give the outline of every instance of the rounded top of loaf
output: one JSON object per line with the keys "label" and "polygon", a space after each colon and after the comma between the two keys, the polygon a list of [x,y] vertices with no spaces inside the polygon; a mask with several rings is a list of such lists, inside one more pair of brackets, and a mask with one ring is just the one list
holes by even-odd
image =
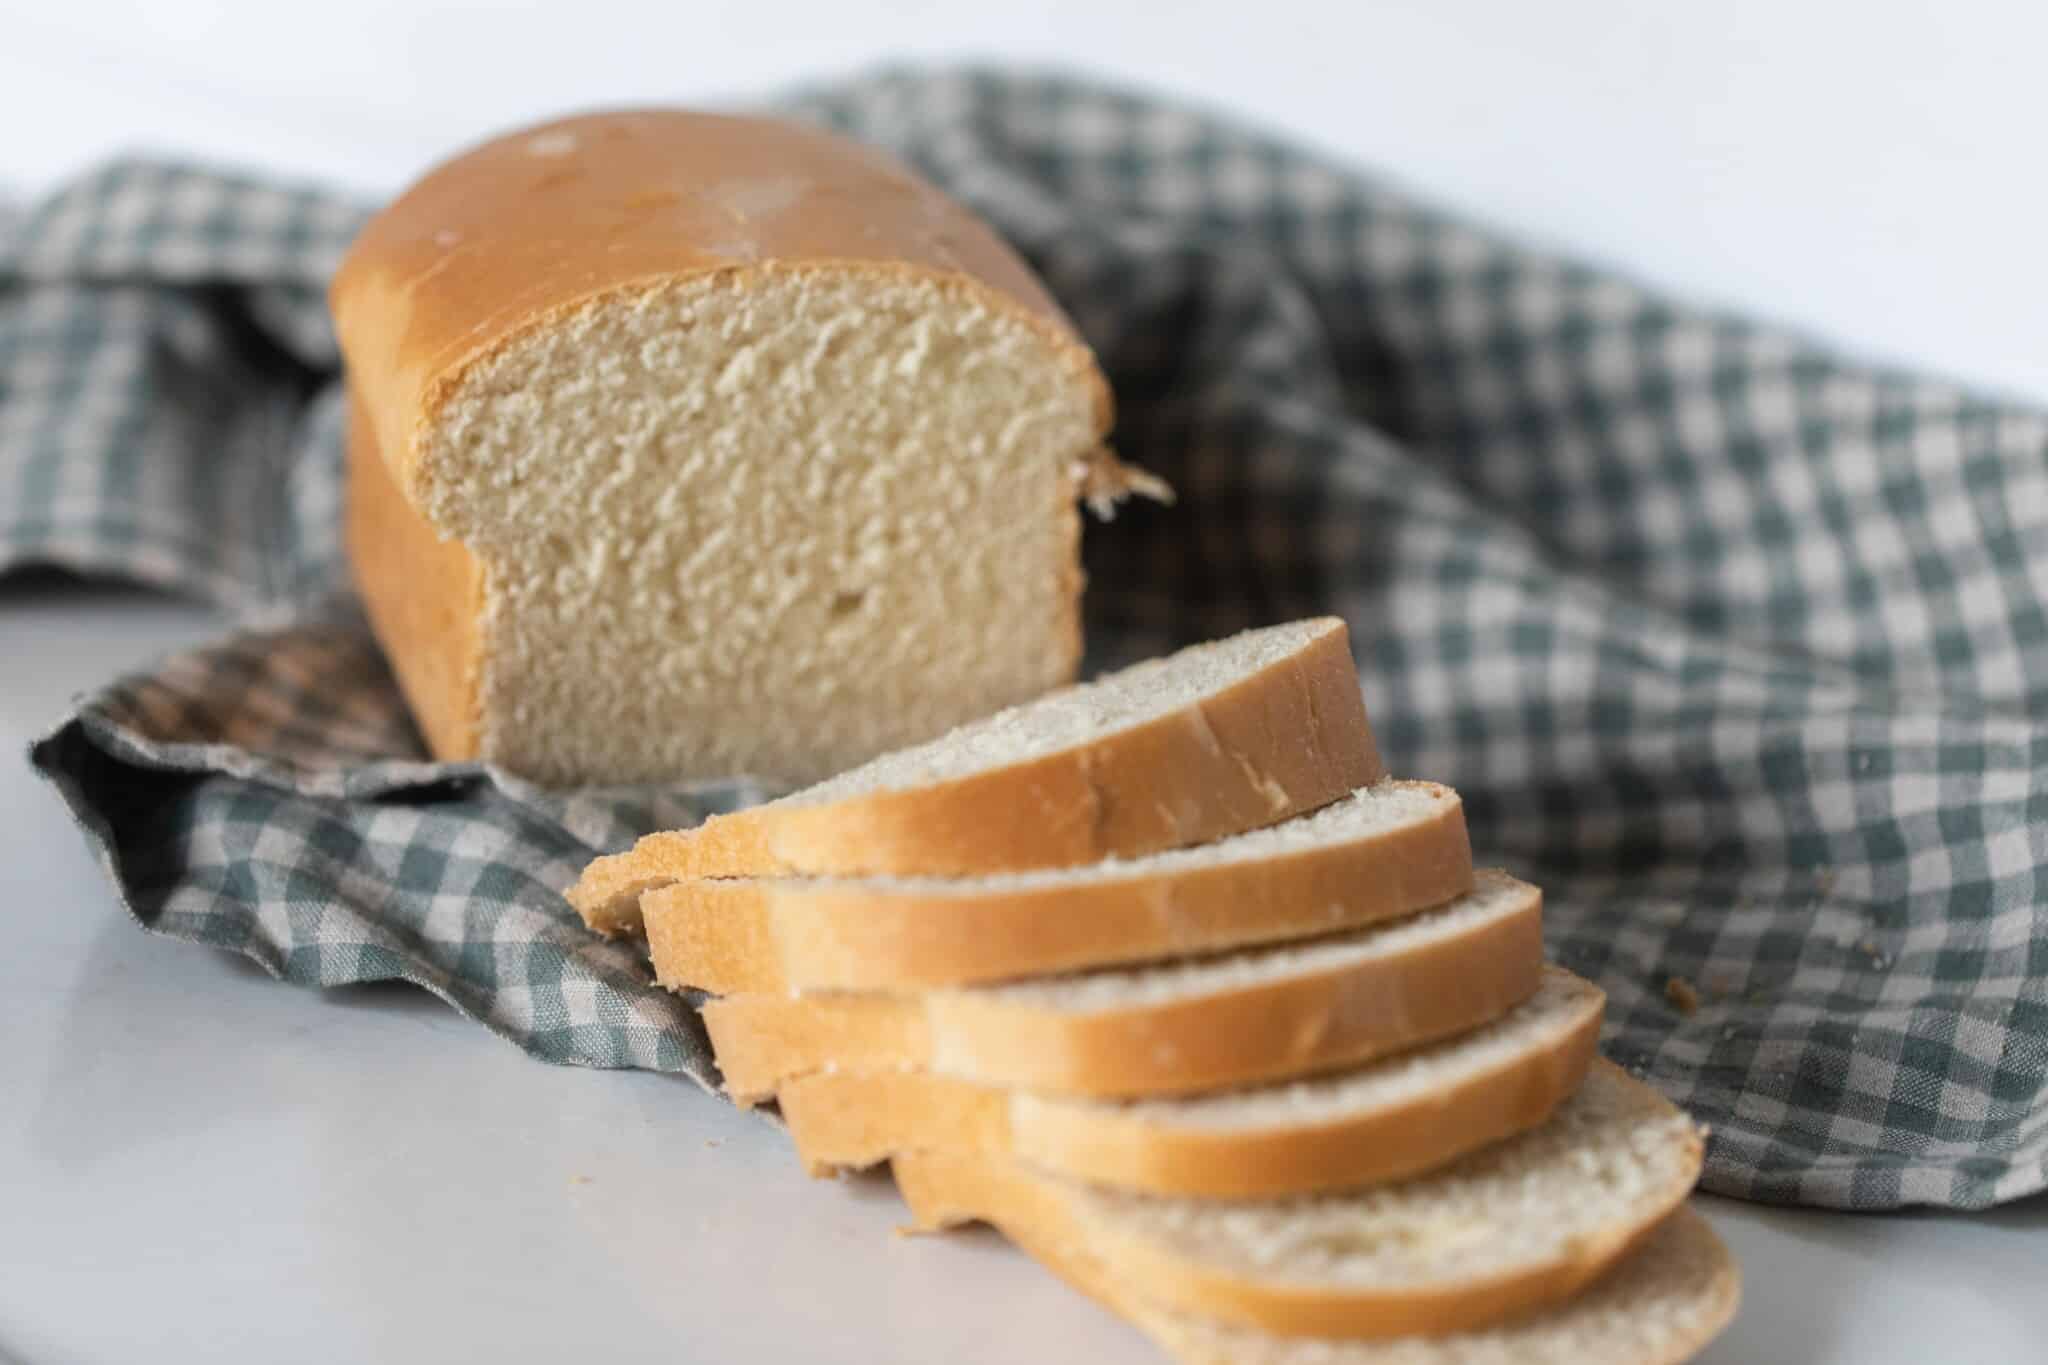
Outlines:
{"label": "rounded top of loaf", "polygon": [[820,129],[768,118],[647,109],[574,116],[503,134],[432,169],[366,225],[342,262],[329,293],[339,339],[354,380],[370,398],[381,447],[405,486],[414,454],[414,434],[469,365],[533,326],[599,298],[705,274],[831,268],[909,273],[966,287],[1042,332],[1095,395],[1098,429],[1106,432],[1111,415],[1108,389],[1078,333],[1025,263],[987,224],[885,153]]}

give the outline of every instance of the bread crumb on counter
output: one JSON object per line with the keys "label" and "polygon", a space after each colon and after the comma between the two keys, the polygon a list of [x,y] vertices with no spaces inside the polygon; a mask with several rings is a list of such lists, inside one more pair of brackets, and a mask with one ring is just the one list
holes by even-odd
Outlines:
{"label": "bread crumb on counter", "polygon": [[1667,979],[1664,989],[1665,996],[1681,1015],[1692,1016],[1700,1007],[1701,999],[1698,989],[1686,978],[1674,975]]}

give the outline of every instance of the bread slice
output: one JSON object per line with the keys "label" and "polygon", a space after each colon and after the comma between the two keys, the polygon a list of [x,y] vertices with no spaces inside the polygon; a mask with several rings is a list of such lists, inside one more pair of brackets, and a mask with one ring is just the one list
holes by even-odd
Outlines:
{"label": "bread slice", "polygon": [[980,1219],[1034,1245],[1081,1249],[1107,1263],[1132,1293],[1150,1304],[1281,1335],[1375,1338],[1466,1331],[1564,1301],[1609,1268],[1681,1203],[1697,1179],[1703,1151],[1702,1134],[1682,1112],[1615,1066],[1594,1065],[1583,1087],[1542,1126],[1413,1179],[1360,1191],[1248,1204],[1161,1198],[1082,1184],[988,1153],[923,1151],[900,1154],[891,1164],[916,1223],[927,1229]]}
{"label": "bread slice", "polygon": [[905,1150],[969,1151],[1009,1157],[1054,1174],[1157,1195],[1225,1199],[1271,1198],[1380,1183],[1416,1174],[1542,1123],[1581,1085],[1597,1046],[1604,997],[1595,986],[1552,967],[1538,992],[1499,1020],[1455,1039],[1352,1070],[1275,1086],[1170,1099],[1112,1102],[1065,1099],[983,1085],[921,1070],[823,1073],[785,1083],[777,1100],[802,1158],[813,1173],[871,1165]]}
{"label": "bread slice", "polygon": [[1446,1335],[1357,1340],[1279,1336],[1182,1313],[1142,1299],[1099,1259],[1082,1250],[1019,1242],[1028,1253],[1073,1285],[1140,1327],[1182,1365],[1679,1365],[1698,1353],[1734,1319],[1741,1297],[1740,1271],[1704,1217],[1682,1205],[1609,1271],[1581,1293],[1547,1309],[1493,1326]]}
{"label": "bread slice", "polygon": [[1399,917],[1462,896],[1474,884],[1469,843],[1457,794],[1434,783],[1390,782],[1370,786],[1308,815],[1211,844],[1075,868],[971,878],[693,878],[647,893],[641,901],[650,953],[661,984],[727,993],[825,989],[903,989],[979,982],[1181,956],[1325,933]]}
{"label": "bread slice", "polygon": [[1474,892],[1450,905],[1397,923],[1307,942],[1163,965],[908,994],[853,992],[731,996],[707,1001],[702,1011],[730,1094],[745,1104],[763,1098],[791,1079],[816,1072],[914,1067],[985,1084],[1092,1097],[1133,1097],[1188,1092],[1290,1077],[1354,1064],[1458,1033],[1495,1019],[1536,991],[1542,972],[1541,893],[1500,873],[1480,872]]}
{"label": "bread slice", "polygon": [[548,784],[723,778],[740,772],[805,783],[1072,680],[1081,653],[1078,501],[1131,481],[1105,453],[1111,395],[1083,340],[1029,269],[989,226],[887,155],[824,131],[775,120],[649,109],[572,117],[494,138],[434,169],[365,226],[337,273],[330,296],[351,394],[347,545],[368,614],[431,748],[442,759],[482,759]]}
{"label": "bread slice", "polygon": [[1208,842],[1321,807],[1385,775],[1366,718],[1343,622],[1323,617],[1257,630],[1155,659],[973,722],[924,745],[894,752],[781,800],[709,820],[694,829],[650,834],[628,852],[595,860],[567,895],[587,923],[605,934],[638,928],[640,894],[687,876],[966,876],[1086,864]]}

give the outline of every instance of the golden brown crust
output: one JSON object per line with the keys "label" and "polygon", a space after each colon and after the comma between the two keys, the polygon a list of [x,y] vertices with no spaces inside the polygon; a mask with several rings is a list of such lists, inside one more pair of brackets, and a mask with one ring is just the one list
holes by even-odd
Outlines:
{"label": "golden brown crust", "polygon": [[919,787],[877,791],[840,801],[808,805],[778,802],[711,819],[694,829],[648,835],[629,852],[595,860],[567,895],[587,923],[603,933],[638,929],[639,895],[681,878],[789,875],[927,875],[955,877],[1084,864],[1213,841],[1320,807],[1384,776],[1342,622],[1333,619],[1298,652],[1193,705],[1038,758]]}
{"label": "golden brown crust", "polygon": [[1130,1097],[1181,1093],[1286,1078],[1353,1064],[1457,1033],[1495,1019],[1535,992],[1542,976],[1541,896],[1527,886],[1516,911],[1398,954],[1153,1005],[1085,1013],[1038,1007],[996,992],[961,990],[902,996],[857,992],[730,996],[706,1002],[703,1012],[729,1092],[742,1103],[759,1101],[789,1079],[823,1070],[917,1067],[992,1085],[1088,1097]]}
{"label": "golden brown crust", "polygon": [[1588,988],[1581,1009],[1555,1032],[1534,1040],[1528,1051],[1461,1082],[1362,1114],[1329,1116],[1250,1129],[1166,1125],[1129,1115],[1122,1107],[1053,1100],[922,1071],[822,1073],[785,1083],[776,1098],[803,1160],[814,1174],[873,1165],[901,1151],[931,1150],[978,1152],[1015,1159],[1067,1177],[1166,1196],[1230,1199],[1270,1198],[1369,1185],[1420,1173],[1543,1122],[1578,1088],[1595,1053],[1602,1012],[1601,994]]}
{"label": "golden brown crust", "polygon": [[478,694],[482,573],[480,562],[458,541],[442,538],[400,492],[380,451],[356,385],[351,381],[347,444],[348,480],[344,535],[354,578],[372,626],[433,756],[444,761],[470,760],[479,755]]}
{"label": "golden brown crust", "polygon": [[[1159,1306],[1278,1335],[1362,1339],[1444,1334],[1479,1328],[1568,1300],[1615,1264],[1681,1205],[1695,1182],[1703,1148],[1696,1131],[1687,1129],[1685,1175],[1644,1203],[1637,1216],[1625,1218],[1560,1248],[1554,1260],[1504,1274],[1432,1285],[1327,1285],[1248,1277],[1186,1257],[1121,1227],[1114,1218],[1095,1215],[1074,1197],[1073,1187],[1006,1158],[968,1151],[902,1153],[891,1164],[919,1227],[934,1228],[983,1220],[1036,1245],[1082,1247],[1107,1261],[1136,1297]],[[1645,1106],[1675,1113],[1661,1097],[1631,1080]]]}
{"label": "golden brown crust", "polygon": [[421,453],[418,435],[467,368],[533,327],[596,299],[714,272],[833,266],[964,282],[1050,339],[1094,392],[1099,433],[1112,422],[1107,386],[1071,325],[1022,261],[987,225],[882,152],[822,131],[776,120],[650,109],[581,115],[501,135],[435,168],[366,225],[339,269],[329,295],[342,347],[400,487],[411,494]]}
{"label": "golden brown crust", "polygon": [[1167,872],[954,894],[931,883],[801,878],[692,878],[647,893],[641,902],[651,957],[661,984],[724,993],[830,989],[901,989],[990,981],[1186,955],[1352,929],[1448,902],[1472,890],[1473,878],[1468,833],[1456,794],[1435,784],[1409,783],[1442,803],[1435,815],[1364,838]]}
{"label": "golden brown crust", "polygon": [[[830,271],[929,280],[966,293],[1042,335],[1090,398],[1098,440],[1113,422],[1108,387],[1084,342],[1025,264],[987,225],[883,153],[826,132],[767,119],[646,110],[578,116],[500,136],[435,168],[365,226],[337,272],[329,297],[354,396],[352,455],[377,453],[389,472],[382,484],[355,473],[349,544],[373,623],[438,758],[489,757],[478,687],[482,664],[483,568],[466,548],[439,541],[427,515],[425,436],[470,369],[528,333],[605,299],[650,292],[718,274],[745,280],[783,272]],[[1070,679],[1080,658],[1076,498],[1085,473],[1078,465],[1061,485],[1074,598],[1049,645]]]}

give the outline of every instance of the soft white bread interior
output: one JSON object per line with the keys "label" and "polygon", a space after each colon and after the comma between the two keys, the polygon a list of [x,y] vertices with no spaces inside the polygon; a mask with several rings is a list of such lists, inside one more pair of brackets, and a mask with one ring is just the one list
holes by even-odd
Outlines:
{"label": "soft white bread interior", "polygon": [[823,1072],[785,1083],[776,1098],[800,1154],[814,1174],[875,1164],[898,1152],[933,1149],[998,1154],[1065,1177],[1153,1194],[1216,1199],[1269,1198],[1363,1186],[1413,1175],[1545,1122],[1581,1084],[1596,1049],[1603,999],[1598,989],[1560,969],[1549,969],[1538,993],[1496,1021],[1448,1041],[1346,1071],[1275,1085],[1174,1098],[1123,1102],[1070,1099],[979,1084],[921,1069]]}
{"label": "soft white bread interior", "polygon": [[1153,965],[903,994],[834,991],[730,996],[707,1000],[702,1011],[729,1093],[744,1103],[765,1098],[793,1077],[830,1070],[918,1067],[985,1084],[1096,1098],[1184,1093],[1291,1077],[1363,1062],[1471,1029],[1498,1017],[1537,991],[1543,974],[1540,892],[1497,871],[1482,871],[1468,896],[1406,920],[1310,941]]}
{"label": "soft white bread interior", "polygon": [[661,984],[723,993],[825,989],[902,989],[1003,979],[1223,950],[1249,944],[1316,935],[1399,917],[1464,895],[1474,884],[1469,843],[1457,794],[1433,783],[1387,782],[1368,787],[1310,814],[1211,844],[1072,868],[968,878],[689,878],[642,895],[641,906],[651,959]]}
{"label": "soft white bread interior", "polygon": [[1735,1316],[1741,1297],[1740,1273],[1728,1250],[1701,1215],[1681,1206],[1614,1267],[1581,1293],[1554,1306],[1489,1327],[1442,1335],[1366,1340],[1281,1336],[1178,1311],[1145,1299],[1110,1266],[1083,1248],[1020,1243],[1040,1262],[1147,1333],[1182,1365],[1679,1365],[1701,1351]]}
{"label": "soft white bread interior", "polygon": [[1111,417],[1108,391],[1083,342],[1021,262],[984,223],[886,156],[824,132],[770,120],[651,110],[573,118],[503,136],[436,168],[366,227],[339,271],[331,296],[354,397],[349,548],[371,617],[432,748],[443,758],[482,758],[547,783],[723,777],[810,781],[1070,680],[1080,655],[1077,499],[1131,482],[1100,447]]}
{"label": "soft white bread interior", "polygon": [[548,780],[740,774],[803,782],[1067,682],[1078,658],[1075,471],[1097,439],[1088,378],[1038,329],[978,290],[905,272],[816,267],[719,273],[594,301],[521,335],[467,371],[428,427],[412,487],[426,517],[484,561],[481,752],[507,767]]}
{"label": "soft white bread interior", "polygon": [[1332,617],[1257,629],[1144,663],[977,720],[928,743],[890,753],[781,800],[641,839],[630,851],[593,861],[567,895],[590,926],[608,934],[638,928],[640,895],[681,878],[786,875],[961,877],[1090,863],[1212,841],[1319,808],[1385,776],[1363,706],[1345,624]]}
{"label": "soft white bread interior", "polygon": [[1382,1337],[1467,1330],[1560,1302],[1590,1283],[1682,1202],[1697,1178],[1703,1150],[1700,1130],[1655,1092],[1604,1061],[1595,1065],[1580,1090],[1537,1128],[1405,1181],[1355,1191],[1256,1203],[1161,1198],[1084,1184],[982,1152],[927,1151],[901,1154],[891,1163],[915,1219],[925,1228],[981,1219],[1036,1245],[1085,1248],[1149,1303],[1284,1335]]}

